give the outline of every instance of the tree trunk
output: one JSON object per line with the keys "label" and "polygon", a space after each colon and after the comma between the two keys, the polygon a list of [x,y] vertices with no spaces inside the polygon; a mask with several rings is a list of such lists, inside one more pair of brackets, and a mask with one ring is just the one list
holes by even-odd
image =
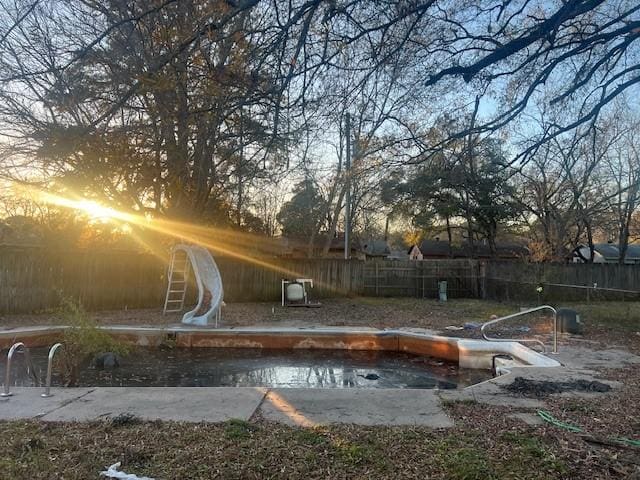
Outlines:
{"label": "tree trunk", "polygon": [[449,257],[453,259],[452,238],[452,231],[450,223],[450,219],[449,215],[445,215],[448,243]]}
{"label": "tree trunk", "polygon": [[623,215],[621,215],[621,221],[619,233],[619,251],[620,255],[619,260],[619,264],[623,265],[627,253],[630,234],[630,226],[638,198],[638,194],[640,190],[640,182],[634,181],[633,186],[627,193],[627,200],[625,203],[625,210]]}
{"label": "tree trunk", "polygon": [[593,240],[593,234],[592,227],[590,223],[591,222],[586,221],[585,224],[587,235],[588,244],[589,250],[589,256],[588,263],[593,263],[594,260],[595,248]]}
{"label": "tree trunk", "polygon": [[346,185],[346,181],[342,186],[335,206],[331,223],[330,227],[327,233],[327,238],[325,239],[325,243],[323,247],[322,254],[323,258],[327,255],[330,248],[332,239],[336,232],[337,224],[342,205],[346,191],[347,183]]}

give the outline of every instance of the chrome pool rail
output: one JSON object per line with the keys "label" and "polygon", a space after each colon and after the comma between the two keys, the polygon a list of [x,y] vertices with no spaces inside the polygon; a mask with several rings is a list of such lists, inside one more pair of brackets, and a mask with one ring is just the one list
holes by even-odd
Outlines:
{"label": "chrome pool rail", "polygon": [[558,353],[558,336],[557,313],[554,307],[547,305],[544,305],[524,310],[519,312],[488,321],[481,326],[481,332],[484,339],[490,341],[501,341],[505,342],[508,341],[517,342],[536,343],[541,345],[543,349],[543,353],[546,353],[546,348],[545,343],[537,339],[507,339],[491,337],[488,337],[485,332],[486,328],[499,322],[521,316],[538,311],[545,310],[549,310],[553,312],[553,348],[552,353]]}
{"label": "chrome pool rail", "polygon": [[53,359],[56,352],[59,348],[64,345],[61,343],[55,343],[49,351],[48,358],[47,375],[46,379],[45,392],[41,394],[41,397],[46,398],[53,396],[50,392],[51,387],[51,383],[53,364]]}
{"label": "chrome pool rail", "polygon": [[30,369],[33,374],[35,374],[35,372],[31,358],[29,349],[21,342],[17,342],[12,345],[7,355],[7,361],[5,378],[4,391],[0,393],[0,397],[9,397],[14,394],[10,391],[11,368],[12,360],[13,356],[16,351],[22,351],[25,356],[25,360],[27,364],[27,369]]}

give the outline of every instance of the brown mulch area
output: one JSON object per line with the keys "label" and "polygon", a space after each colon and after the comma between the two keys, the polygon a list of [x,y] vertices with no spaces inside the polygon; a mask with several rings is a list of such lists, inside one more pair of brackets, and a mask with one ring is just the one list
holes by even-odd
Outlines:
{"label": "brown mulch area", "polygon": [[551,394],[577,391],[582,392],[592,392],[603,393],[608,392],[612,389],[610,385],[597,381],[589,381],[582,379],[563,382],[559,381],[533,380],[521,377],[515,377],[512,383],[504,387],[509,392],[526,396],[543,398]]}
{"label": "brown mulch area", "polygon": [[620,348],[628,350],[636,355],[640,355],[640,323],[636,329],[618,328],[614,325],[587,325],[584,335],[577,338],[594,342],[601,348]]}
{"label": "brown mulch area", "polygon": [[603,379],[623,381],[621,387],[605,394],[578,395],[573,392],[545,396],[545,409],[559,421],[582,428],[582,432],[574,433],[544,421],[541,425],[527,426],[518,420],[508,417],[508,413],[525,412],[531,415],[537,415],[536,410],[492,406],[470,402],[455,402],[447,405],[449,412],[456,420],[456,428],[464,431],[468,434],[475,432],[489,439],[501,438],[507,432],[526,433],[529,437],[527,444],[537,441],[547,446],[566,468],[566,478],[600,478],[640,479],[640,447],[617,444],[616,439],[621,438],[640,440],[640,370],[635,366],[624,368],[607,370],[600,372]]}
{"label": "brown mulch area", "polygon": [[[571,396],[556,396],[546,399],[547,410],[560,421],[578,426],[583,429],[583,433],[573,433],[548,423],[535,426],[527,426],[523,423],[506,415],[520,410],[510,408],[464,403],[458,403],[448,406],[450,413],[456,420],[457,428],[469,433],[475,431],[491,439],[499,438],[507,432],[526,432],[529,438],[525,442],[529,443],[537,441],[547,446],[556,457],[566,468],[565,475],[557,477],[606,479],[610,478],[629,479],[640,479],[640,447],[617,445],[612,440],[619,437],[624,437],[638,440],[640,436],[640,427],[637,416],[633,414],[639,406],[637,383],[623,388],[621,392],[588,399]],[[640,376],[635,373],[636,383]],[[536,411],[527,411],[534,416]]]}
{"label": "brown mulch area", "polygon": [[[229,303],[223,309],[223,319],[221,325],[225,327],[266,325],[299,326],[319,325],[338,326],[363,326],[379,328],[406,327],[442,328],[448,325],[456,325],[468,321],[479,322],[488,319],[491,314],[503,314],[511,311],[513,307],[496,303],[473,300],[457,300],[442,304],[436,301],[417,299],[381,298],[324,299],[319,308],[291,307],[282,307],[276,303]],[[173,313],[163,316],[160,308],[94,312],[92,314],[99,323],[107,325],[121,324],[134,325],[164,325],[179,323],[182,315]],[[59,313],[46,313],[42,314],[20,314],[0,316],[0,327],[10,328],[16,326],[58,324],[64,323],[64,319]]]}
{"label": "brown mulch area", "polygon": [[[640,440],[640,376],[640,369],[636,365],[623,368],[603,370],[599,372],[601,378],[622,382],[622,387],[613,390],[605,395],[596,394],[589,396],[567,395],[551,396],[549,402],[549,409],[558,419],[571,423],[576,423],[589,433],[604,436],[626,436]],[[638,457],[640,460],[640,450],[638,450]]]}

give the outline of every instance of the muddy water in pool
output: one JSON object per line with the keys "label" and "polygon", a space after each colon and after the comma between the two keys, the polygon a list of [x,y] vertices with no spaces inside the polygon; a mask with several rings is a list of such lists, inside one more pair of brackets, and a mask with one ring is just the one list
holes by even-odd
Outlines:
{"label": "muddy water in pool", "polygon": [[[211,386],[318,388],[390,388],[451,389],[464,387],[491,378],[491,372],[482,370],[460,369],[457,364],[432,358],[394,352],[330,350],[290,350],[207,348],[178,348],[167,350],[140,348],[120,360],[120,366],[112,369],[98,369],[91,366],[89,361],[81,370],[79,386]],[[11,384],[18,386],[34,386],[32,378],[26,374],[22,358],[16,360],[13,367],[14,373]],[[45,349],[34,349],[31,354],[40,378],[45,379],[47,353]],[[53,385],[61,385],[61,379],[54,376]]]}

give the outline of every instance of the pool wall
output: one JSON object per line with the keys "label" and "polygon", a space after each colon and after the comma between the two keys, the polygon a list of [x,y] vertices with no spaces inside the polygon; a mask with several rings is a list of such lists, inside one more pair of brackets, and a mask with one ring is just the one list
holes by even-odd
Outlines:
{"label": "pool wall", "polygon": [[[149,327],[106,326],[101,328],[122,341],[141,346],[157,346],[168,340],[173,340],[178,347],[207,348],[319,349],[393,351],[423,355],[458,362],[461,368],[491,369],[493,357],[497,354],[508,354],[522,366],[551,367],[560,366],[560,363],[517,342],[497,342],[457,338],[398,330],[355,329],[345,328],[263,328],[209,329],[190,328],[181,326],[164,328]],[[29,347],[45,347],[61,340],[66,326],[48,326],[44,327],[26,327],[0,331],[0,348],[6,349],[19,340]]]}

